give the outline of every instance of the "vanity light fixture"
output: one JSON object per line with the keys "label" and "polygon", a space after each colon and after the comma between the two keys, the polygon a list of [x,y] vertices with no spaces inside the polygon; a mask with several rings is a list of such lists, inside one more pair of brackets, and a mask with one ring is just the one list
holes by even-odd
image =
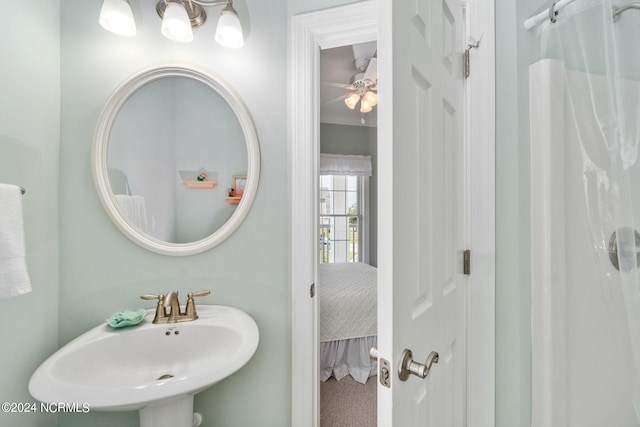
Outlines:
{"label": "vanity light fixture", "polygon": [[[219,17],[215,36],[215,40],[223,46],[230,48],[241,48],[244,44],[244,36],[238,15],[232,4],[232,0],[215,0],[211,1],[197,0],[160,0],[156,5],[156,11],[162,20],[161,32],[165,37],[178,42],[189,42],[193,40],[193,29],[205,24],[207,16],[203,7],[224,6]],[[136,35],[135,23],[128,0],[104,0],[103,6],[100,17],[100,23],[105,29],[120,35]]]}
{"label": "vanity light fixture", "polygon": [[[186,7],[179,2],[169,1],[164,1],[157,4],[156,9],[158,13],[162,18],[161,33],[169,39],[178,42],[191,42],[193,38],[191,19]],[[191,8],[191,16],[202,16],[201,14],[195,15],[196,8]]]}
{"label": "vanity light fixture", "polygon": [[232,5],[232,1],[228,1],[225,7],[221,12],[218,22],[215,37],[216,41],[223,46],[231,48],[241,48],[244,44],[244,39],[242,29],[238,15]]}
{"label": "vanity light fixture", "polygon": [[130,6],[128,0],[104,0],[99,19],[100,25],[106,29],[116,34],[126,36],[132,36],[136,34],[136,26],[132,11]]}

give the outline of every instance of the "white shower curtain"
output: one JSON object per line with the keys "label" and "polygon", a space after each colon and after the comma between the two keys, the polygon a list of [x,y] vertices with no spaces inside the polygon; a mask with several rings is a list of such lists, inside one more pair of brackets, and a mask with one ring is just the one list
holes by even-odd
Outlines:
{"label": "white shower curtain", "polygon": [[[545,22],[536,29],[540,48],[539,60],[530,66],[532,238],[533,427],[574,427],[570,410],[573,373],[565,369],[575,355],[569,346],[575,340],[568,325],[573,294],[576,284],[572,282],[580,274],[568,272],[573,252],[579,251],[580,239],[567,239],[575,214],[575,205],[584,206],[584,217],[589,236],[590,253],[582,261],[586,267],[593,264],[601,294],[600,303],[607,308],[610,317],[620,317],[619,309],[608,296],[618,293],[623,301],[625,322],[610,332],[623,347],[630,347],[631,368],[628,375],[636,386],[627,396],[629,404],[635,407],[636,419],[640,421],[640,394],[638,390],[640,367],[640,275],[638,271],[638,252],[635,229],[640,231],[640,166],[638,162],[638,145],[640,134],[640,11],[628,10],[615,22],[612,13],[613,3],[608,0],[577,0],[560,10],[555,23]],[[591,369],[584,369],[583,375],[587,378],[597,370],[606,370],[608,361],[594,356],[607,353],[594,341]],[[609,244],[614,233],[617,239],[614,245],[618,255],[619,271],[611,269]],[[569,189],[577,181],[582,187],[582,200],[572,199]]]}

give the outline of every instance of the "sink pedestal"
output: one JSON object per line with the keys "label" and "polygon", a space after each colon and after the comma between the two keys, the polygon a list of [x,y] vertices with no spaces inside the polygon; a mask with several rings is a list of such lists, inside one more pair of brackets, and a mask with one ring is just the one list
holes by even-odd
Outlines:
{"label": "sink pedestal", "polygon": [[143,408],[139,411],[140,421],[140,427],[192,427],[194,418],[193,411],[194,395],[184,395],[154,404]]}

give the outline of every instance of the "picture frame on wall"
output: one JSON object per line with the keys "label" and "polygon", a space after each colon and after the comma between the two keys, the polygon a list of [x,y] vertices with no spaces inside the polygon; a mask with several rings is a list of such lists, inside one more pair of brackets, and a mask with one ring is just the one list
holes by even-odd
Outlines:
{"label": "picture frame on wall", "polygon": [[246,184],[247,176],[245,175],[234,175],[232,178],[232,185],[235,191],[235,197],[239,197],[243,195]]}

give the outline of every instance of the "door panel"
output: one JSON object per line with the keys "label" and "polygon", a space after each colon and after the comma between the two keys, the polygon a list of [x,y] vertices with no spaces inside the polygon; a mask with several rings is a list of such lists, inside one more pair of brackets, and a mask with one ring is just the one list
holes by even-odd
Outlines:
{"label": "door panel", "polygon": [[[386,278],[392,282],[392,291],[379,299],[379,318],[381,322],[392,320],[393,326],[379,325],[381,355],[389,348],[394,372],[391,390],[379,389],[380,425],[412,426],[457,427],[466,425],[466,395],[465,280],[461,270],[465,228],[463,207],[463,132],[461,59],[463,27],[461,5],[455,1],[430,1],[396,2],[381,0],[380,39],[379,55],[380,71],[380,115],[389,114],[392,120],[379,120],[380,152],[392,160],[390,169],[381,168],[380,180],[389,180],[389,191],[379,194],[380,206],[388,220],[379,227],[391,227],[391,232],[380,231],[380,247],[391,246],[384,251],[392,262],[380,263],[382,287]],[[406,348],[411,349],[416,361],[423,363],[432,350],[440,354],[439,363],[434,365],[426,379],[411,375],[406,382],[400,381],[396,372],[401,353]]]}

